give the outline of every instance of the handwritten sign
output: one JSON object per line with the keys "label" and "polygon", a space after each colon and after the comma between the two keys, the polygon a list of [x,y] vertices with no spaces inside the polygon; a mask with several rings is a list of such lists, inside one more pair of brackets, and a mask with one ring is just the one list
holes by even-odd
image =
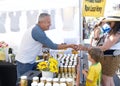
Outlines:
{"label": "handwritten sign", "polygon": [[82,7],[83,13],[82,11],[83,15],[83,16],[87,16],[96,17],[100,17],[104,16],[104,11],[106,0],[83,0],[83,9]]}

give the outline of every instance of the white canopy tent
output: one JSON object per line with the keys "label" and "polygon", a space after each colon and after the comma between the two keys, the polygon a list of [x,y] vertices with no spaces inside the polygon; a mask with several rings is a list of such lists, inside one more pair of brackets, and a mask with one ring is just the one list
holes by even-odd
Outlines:
{"label": "white canopy tent", "polygon": [[70,6],[77,6],[78,5],[78,1],[80,0],[0,0],[0,11],[12,11],[27,10],[35,10],[39,9],[37,10],[42,9],[47,9],[50,8],[48,9],[53,8],[62,8]]}
{"label": "white canopy tent", "polygon": [[[58,15],[55,16],[56,25],[56,29],[52,30],[46,32],[49,37],[55,42],[58,43],[62,43],[67,40],[68,40],[68,44],[69,43],[79,43],[80,37],[82,37],[78,35],[82,35],[79,30],[79,12],[79,0],[0,0],[0,14],[4,12],[5,12],[6,16],[6,20],[4,24],[6,25],[4,25],[6,29],[6,33],[0,33],[1,39],[0,37],[0,41],[4,41],[14,45],[17,45],[17,47],[20,43],[22,36],[27,28],[26,12],[29,11],[37,10],[40,11],[46,9],[48,10],[55,9]],[[58,8],[59,9],[63,8],[62,9],[63,11],[64,7],[66,11],[69,12],[71,8],[72,7],[78,8],[77,9],[76,15],[75,13],[72,20],[72,22],[67,17],[66,25],[72,26],[70,25],[75,25],[71,27],[73,28],[69,30],[64,30],[64,25],[62,19],[62,18],[59,14]],[[9,17],[9,13],[14,12],[19,12],[19,11],[21,12],[20,19],[19,28],[20,26],[20,31],[18,32],[11,32],[10,28],[11,24],[10,22],[11,18]],[[65,15],[66,15],[65,17],[69,16],[70,13],[66,13]],[[72,40],[74,41],[69,41],[69,40],[73,39]],[[78,42],[75,41],[77,40]],[[69,9],[66,9],[67,8]]]}

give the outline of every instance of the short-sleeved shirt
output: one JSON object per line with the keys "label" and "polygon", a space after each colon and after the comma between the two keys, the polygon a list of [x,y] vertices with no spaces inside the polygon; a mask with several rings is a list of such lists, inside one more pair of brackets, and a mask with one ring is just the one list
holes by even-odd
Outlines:
{"label": "short-sleeved shirt", "polygon": [[97,83],[100,78],[101,74],[101,68],[102,70],[100,62],[99,62],[95,64],[90,66],[88,73],[87,79],[91,80],[93,82],[88,82],[90,81],[86,80],[86,86],[97,86]]}

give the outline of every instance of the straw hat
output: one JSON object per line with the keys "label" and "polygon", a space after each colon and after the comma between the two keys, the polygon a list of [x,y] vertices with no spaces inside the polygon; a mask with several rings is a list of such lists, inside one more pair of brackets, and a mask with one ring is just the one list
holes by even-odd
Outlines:
{"label": "straw hat", "polygon": [[108,22],[115,21],[120,21],[120,16],[110,16],[106,18],[102,21]]}

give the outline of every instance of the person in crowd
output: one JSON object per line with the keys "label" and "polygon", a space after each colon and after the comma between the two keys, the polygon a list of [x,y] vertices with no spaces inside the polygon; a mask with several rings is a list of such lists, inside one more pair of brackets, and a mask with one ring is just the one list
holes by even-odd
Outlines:
{"label": "person in crowd", "polygon": [[41,13],[38,19],[38,23],[32,28],[28,29],[27,30],[23,36],[20,47],[19,46],[19,50],[15,58],[16,59],[17,69],[17,76],[18,78],[23,74],[30,70],[34,70],[33,69],[35,65],[36,58],[39,53],[42,52],[42,46],[44,45],[52,49],[61,49],[72,48],[74,49],[76,45],[74,44],[57,44],[52,41],[50,41],[52,40],[48,38],[44,31],[49,30],[49,28],[51,24],[51,18],[49,14],[47,13]]}
{"label": "person in crowd", "polygon": [[103,20],[106,18],[102,18],[98,20],[96,21],[98,22],[96,22],[92,32],[91,35],[90,40],[91,38],[90,42],[90,46],[97,46],[99,44],[100,47],[102,45],[107,34],[110,30],[110,26]]}
{"label": "person in crowd", "polygon": [[101,69],[102,71],[101,62],[100,64],[99,59],[103,57],[103,51],[99,48],[90,48],[88,51],[88,56],[89,62],[90,60],[92,64],[87,72],[84,68],[84,70],[82,70],[82,72],[86,78],[86,85],[84,86],[100,86],[101,76],[101,71],[102,73]]}
{"label": "person in crowd", "polygon": [[91,31],[90,42],[90,46],[96,46],[98,41],[100,37],[100,27],[98,23],[96,22],[95,26],[94,27],[92,33]]}
{"label": "person in crowd", "polygon": [[[104,20],[105,22],[109,22],[111,30],[109,32],[105,40],[105,41],[102,46],[95,46],[101,49],[103,52],[104,50],[104,57],[100,59],[100,61],[102,65],[102,82],[103,80],[102,84],[104,84],[101,86],[115,86],[114,84],[113,77],[115,73],[119,66],[120,62],[120,17],[110,16],[112,17],[109,17]],[[81,44],[79,44],[78,50],[83,50],[88,51],[89,49],[89,47],[87,47]]]}

